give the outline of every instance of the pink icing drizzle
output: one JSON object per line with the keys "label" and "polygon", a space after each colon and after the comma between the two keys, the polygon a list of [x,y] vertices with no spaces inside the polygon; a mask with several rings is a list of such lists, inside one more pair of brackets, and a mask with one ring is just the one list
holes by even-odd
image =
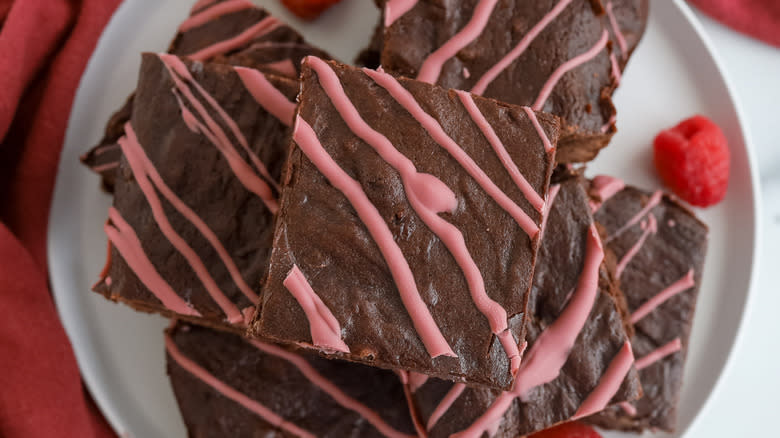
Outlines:
{"label": "pink icing drizzle", "polygon": [[181,352],[170,337],[166,335],[165,340],[166,350],[172,359],[181,367],[191,374],[211,387],[224,396],[234,401],[272,425],[286,432],[299,437],[306,438],[315,438],[315,435],[293,424],[288,422],[262,404],[252,399],[223,382],[201,367]]}
{"label": "pink icing drizzle", "polygon": [[606,133],[612,125],[614,125],[616,121],[616,114],[612,114],[606,123],[600,129],[602,133]]}
{"label": "pink icing drizzle", "polygon": [[527,107],[522,107],[526,113],[529,119],[540,137],[547,152],[550,153],[554,148],[551,143],[544,130],[538,120],[535,113],[531,108]]}
{"label": "pink icing drizzle", "polygon": [[417,4],[417,0],[387,0],[384,13],[385,15],[385,27],[389,27],[394,22],[410,10]]}
{"label": "pink icing drizzle", "polygon": [[309,159],[330,182],[346,196],[374,239],[387,263],[398,289],[403,303],[412,320],[414,326],[427,350],[432,357],[444,356],[457,357],[441,333],[425,303],[421,298],[411,270],[399,247],[393,237],[392,233],[376,208],[368,198],[359,183],[342,170],[324,149],[311,126],[298,115],[293,132],[293,139]]}
{"label": "pink icing drizzle", "polygon": [[511,51],[485,73],[480,78],[470,92],[475,94],[482,95],[493,80],[514,61],[521,56],[531,43],[548,24],[556,18],[572,0],[562,0],[556,4],[550,12],[549,12],[535,25],[529,31]]}
{"label": "pink icing drizzle", "polygon": [[95,148],[93,152],[94,156],[99,156],[109,151],[119,148],[119,145],[115,143],[111,143],[113,144],[108,144],[100,146],[96,148]]}
{"label": "pink icing drizzle", "polygon": [[621,55],[625,60],[627,56],[627,44],[624,36],[618,24],[615,16],[613,12],[613,5],[611,1],[606,4],[606,12],[608,16],[611,26],[619,47],[621,50]]}
{"label": "pink icing drizzle", "polygon": [[312,288],[298,266],[294,264],[283,283],[286,288],[296,299],[304,311],[309,322],[312,340],[314,345],[334,351],[347,353],[351,351],[341,338],[341,328],[338,321]]}
{"label": "pink icing drizzle", "polygon": [[429,432],[460,396],[466,387],[464,383],[455,383],[436,407],[429,418],[426,428]]}
{"label": "pink icing drizzle", "polygon": [[[205,125],[198,121],[178,98],[184,121],[193,132],[198,132],[206,136],[223,155],[237,177],[247,189],[259,196],[272,213],[276,213],[278,205],[270,187],[269,182],[276,187],[278,186],[257,156],[251,151],[246,140],[235,122],[207,92],[196,82],[183,62],[175,55],[160,54],[159,57],[166,67],[179,93],[184,96],[187,100],[204,120]],[[268,182],[259,177],[243,159],[233,145],[226,134],[184,82],[183,78],[193,85],[206,101],[220,116],[230,128],[235,137],[247,153],[258,172],[266,178]]]}
{"label": "pink icing drizzle", "polygon": [[620,179],[605,175],[598,175],[592,179],[592,184],[590,190],[590,194],[598,198],[602,204],[619,192],[625,188],[625,183]]}
{"label": "pink icing drizzle", "polygon": [[191,16],[180,25],[178,31],[182,33],[225,15],[254,7],[254,6],[249,0],[227,0],[195,14]]}
{"label": "pink icing drizzle", "polygon": [[637,370],[641,370],[656,362],[657,362],[668,356],[681,350],[682,348],[682,344],[680,338],[678,337],[644,356],[636,361],[636,366]]}
{"label": "pink icing drizzle", "polygon": [[162,204],[148,175],[148,170],[138,152],[141,148],[131,126],[127,123],[125,127],[126,136],[119,139],[119,143],[123,153],[129,163],[136,181],[143,193],[152,211],[153,216],[160,230],[167,239],[185,259],[212,298],[226,314],[229,322],[233,324],[237,324],[243,321],[243,316],[234,303],[230,301],[210,274],[202,260],[192,248],[174,229],[167,218]]}
{"label": "pink icing drizzle", "polygon": [[622,402],[620,403],[619,404],[620,408],[628,415],[633,417],[637,415],[637,410],[631,403],[627,402]]}
{"label": "pink icing drizzle", "polygon": [[424,111],[412,94],[401,85],[394,77],[386,73],[363,68],[364,72],[383,88],[416,119],[438,144],[448,151],[486,192],[494,200],[506,211],[507,211],[527,234],[531,238],[535,237],[539,230],[538,225],[513,201],[498,187],[457,143],[449,137],[436,119]]}
{"label": "pink icing drizzle", "polygon": [[493,128],[478,108],[471,95],[464,91],[456,91],[461,101],[471,117],[486,137],[502,163],[504,167],[510,175],[515,183],[535,209],[541,213],[544,208],[545,202],[524,177],[511,157],[500,139]]}
{"label": "pink icing drizzle", "polygon": [[219,55],[226,53],[244,46],[254,39],[269,33],[278,27],[282,24],[279,20],[272,16],[268,16],[246,29],[234,37],[221,41],[186,56],[194,61],[204,61]]}
{"label": "pink icing drizzle", "polygon": [[287,126],[292,126],[295,110],[295,103],[288,100],[286,96],[279,91],[260,71],[243,67],[235,67],[235,70],[245,86],[257,103],[281,122]]}
{"label": "pink icing drizzle", "polygon": [[104,163],[106,164],[99,165],[92,167],[93,172],[98,172],[98,173],[117,168],[119,165],[119,161],[113,161],[115,162]]}
{"label": "pink icing drizzle", "polygon": [[555,200],[560,189],[560,184],[555,184],[550,187],[548,196],[548,200],[543,213],[542,223],[541,226],[540,239],[543,238],[544,231],[546,227],[547,221]]}
{"label": "pink icing drizzle", "polygon": [[107,276],[106,278],[105,276],[104,283],[107,284],[105,285],[110,287],[111,286],[113,281],[111,277],[109,276]]}
{"label": "pink icing drizzle", "polygon": [[610,53],[610,59],[613,78],[615,79],[615,84],[617,87],[620,83],[622,78],[622,74],[619,67],[617,60],[614,53]]}
{"label": "pink icing drizzle", "polygon": [[429,376],[421,373],[410,371],[408,374],[408,382],[411,392],[414,393],[427,382]]}
{"label": "pink icing drizzle", "polygon": [[157,297],[164,306],[179,314],[195,316],[201,315],[174,292],[173,288],[160,275],[146,255],[137,236],[131,227],[114,207],[109,207],[109,217],[111,224],[107,223],[104,228],[109,240],[117,249],[130,268],[149,291]]}
{"label": "pink icing drizzle", "polygon": [[464,78],[467,79],[471,77],[471,74],[468,68],[464,67],[463,68],[462,73]]}
{"label": "pink icing drizzle", "polygon": [[217,0],[198,0],[192,7],[190,12],[191,14],[199,11],[215,3],[216,3]]}
{"label": "pink icing drizzle", "polygon": [[607,243],[612,240],[621,234],[626,230],[638,222],[653,208],[661,202],[663,194],[660,190],[653,193],[645,206],[639,211],[628,221],[607,239]]}
{"label": "pink icing drizzle", "polygon": [[444,63],[477,38],[483,31],[498,0],[479,0],[469,21],[464,27],[443,45],[428,56],[424,61],[417,76],[417,80],[430,83],[436,83],[441,73],[442,67]]}
{"label": "pink icing drizzle", "polygon": [[421,421],[419,413],[415,406],[415,402],[409,384],[409,376],[407,371],[401,370],[394,370],[399,377],[402,383],[409,413],[416,431],[418,437],[425,438],[428,436],[424,426]]}
{"label": "pink icing drizzle", "polygon": [[575,413],[573,420],[588,416],[603,410],[614,396],[616,394],[634,362],[634,358],[630,343],[627,341],[612,361],[596,387],[583,402]]}
{"label": "pink icing drizzle", "polygon": [[667,300],[680,293],[694,286],[695,284],[693,274],[693,270],[689,270],[687,274],[660,292],[635,310],[631,316],[631,322],[636,323]]}
{"label": "pink icing drizzle", "polygon": [[293,77],[297,78],[298,74],[297,70],[292,60],[288,58],[278,61],[267,63],[262,66],[272,69],[286,76]]}
{"label": "pink icing drizzle", "polygon": [[645,242],[649,235],[657,232],[657,222],[654,215],[650,214],[648,216],[648,222],[643,222],[643,232],[638,240],[626,253],[617,264],[615,274],[619,279],[622,273],[630,262],[639,251]]}
{"label": "pink icing drizzle", "polygon": [[538,111],[542,109],[546,100],[557,83],[565,73],[577,67],[594,58],[604,49],[608,41],[608,32],[604,30],[595,45],[585,52],[561,64],[552,74],[548,79],[542,88],[536,100],[532,106],[533,109]]}

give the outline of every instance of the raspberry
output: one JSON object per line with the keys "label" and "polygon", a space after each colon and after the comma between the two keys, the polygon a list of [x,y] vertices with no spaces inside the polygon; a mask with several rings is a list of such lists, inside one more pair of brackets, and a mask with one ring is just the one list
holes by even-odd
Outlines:
{"label": "raspberry", "polygon": [[716,204],[724,198],[728,187],[730,156],[727,141],[720,127],[704,116],[697,115],[681,122],[675,127],[660,132],[654,140],[654,161],[656,169],[664,183],[678,196],[692,205],[706,207]]}
{"label": "raspberry", "polygon": [[293,13],[299,17],[306,20],[312,20],[318,17],[323,11],[339,2],[341,0],[281,0],[281,3],[289,9]]}
{"label": "raspberry", "polygon": [[529,438],[602,438],[600,434],[591,427],[580,422],[575,421],[561,424],[561,425],[532,434]]}

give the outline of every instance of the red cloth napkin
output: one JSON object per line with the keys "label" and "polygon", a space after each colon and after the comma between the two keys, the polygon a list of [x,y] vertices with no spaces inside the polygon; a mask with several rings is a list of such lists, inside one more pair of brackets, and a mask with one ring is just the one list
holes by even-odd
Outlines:
{"label": "red cloth napkin", "polygon": [[80,78],[100,34],[120,0],[0,0],[0,438],[71,437],[104,438],[116,437],[85,393],[70,344],[58,319],[47,283],[45,252],[46,230],[50,201],[60,152],[73,98]]}
{"label": "red cloth napkin", "polygon": [[688,0],[706,14],[736,30],[775,46],[780,47],[780,0]]}

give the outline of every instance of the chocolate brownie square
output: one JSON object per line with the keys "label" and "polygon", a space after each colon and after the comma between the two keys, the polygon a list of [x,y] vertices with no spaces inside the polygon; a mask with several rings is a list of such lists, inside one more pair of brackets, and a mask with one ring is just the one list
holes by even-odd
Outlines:
{"label": "chocolate brownie square", "polygon": [[645,396],[636,402],[611,408],[589,420],[604,427],[638,432],[647,429],[673,431],[676,423],[676,416],[687,348],[706,255],[708,228],[692,212],[680,204],[671,196],[658,191],[651,193],[625,185],[620,180],[601,175],[592,181],[591,192],[594,198],[595,218],[607,231],[606,245],[618,256],[617,274],[626,297],[635,331],[632,342]]}
{"label": "chocolate brownie square", "polygon": [[647,17],[647,0],[625,0],[605,2],[598,0],[462,0],[443,2],[435,0],[386,0],[384,4],[384,31],[381,61],[383,67],[402,75],[449,88],[466,90],[513,104],[524,105],[560,116],[564,120],[557,159],[562,163],[590,161],[608,142],[614,132],[615,110],[611,98],[625,64],[644,30]]}
{"label": "chocolate brownie square", "polygon": [[608,405],[639,398],[641,391],[624,322],[625,305],[609,268],[612,264],[608,252],[602,248],[601,239],[590,213],[588,197],[578,176],[556,182],[550,189],[550,209],[546,219],[529,306],[527,333],[528,349],[524,356],[514,389],[508,393],[469,387],[437,379],[422,379],[413,390],[412,400],[430,437],[482,437],[486,431],[489,436],[513,438],[526,435],[572,419],[586,416]]}
{"label": "chocolate brownie square", "polygon": [[178,323],[166,332],[167,369],[189,436],[203,438],[253,438],[262,436],[331,437],[415,437],[415,430],[406,401],[404,387],[397,375],[390,371],[342,361],[331,361],[310,353],[304,354],[289,351],[275,345],[186,323]]}
{"label": "chocolate brownie square", "polygon": [[[299,33],[248,0],[220,0],[204,4],[196,4],[190,17],[178,26],[178,32],[168,47],[168,53],[187,57],[193,60],[221,63],[253,68],[279,76],[298,78],[301,58],[311,55],[328,58],[328,54],[306,42]],[[103,137],[99,143],[81,157],[83,163],[102,176],[102,184],[105,190],[112,192],[117,168],[121,154],[117,140],[124,135],[124,126],[132,114],[134,98],[132,94],[122,108],[113,114],[107,123]]]}
{"label": "chocolate brownie square", "polygon": [[266,273],[272,240],[274,214],[278,208],[278,185],[289,142],[289,127],[293,120],[298,83],[293,80],[263,74],[255,70],[220,64],[194,62],[165,54],[144,54],[132,118],[126,126],[126,135],[119,140],[122,156],[117,174],[115,198],[106,227],[110,245],[109,260],[94,290],[109,298],[142,310],[195,320],[205,324],[228,327],[243,333],[245,322],[259,301],[259,290]]}
{"label": "chocolate brownie square", "polygon": [[554,160],[554,148],[558,135],[558,121],[554,116],[454,91],[368,69],[359,69],[310,57],[304,61],[301,93],[275,234],[269,277],[253,326],[255,335],[382,367],[414,371],[495,388],[510,388],[520,358],[518,346],[525,338],[523,322],[531,284],[543,208]]}

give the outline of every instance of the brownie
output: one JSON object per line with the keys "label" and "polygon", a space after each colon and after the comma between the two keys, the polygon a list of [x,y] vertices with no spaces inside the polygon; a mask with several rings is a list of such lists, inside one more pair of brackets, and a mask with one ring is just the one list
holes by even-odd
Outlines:
{"label": "brownie", "polygon": [[555,182],[550,191],[550,210],[547,217],[530,299],[526,338],[528,345],[514,390],[503,393],[498,391],[475,388],[437,379],[428,379],[414,391],[412,401],[428,431],[428,437],[481,437],[485,431],[493,438],[523,436],[602,409],[605,405],[636,399],[642,394],[637,372],[631,365],[633,361],[622,314],[623,302],[601,245],[601,239],[591,215],[587,196],[579,178],[574,177]]}
{"label": "brownie", "polygon": [[[328,54],[306,42],[300,34],[248,0],[220,0],[206,4],[196,4],[191,17],[181,24],[167,52],[201,61],[208,61],[255,68],[267,73],[294,78],[298,78],[300,62],[304,56],[311,55],[328,58]],[[113,191],[116,170],[121,152],[116,141],[124,135],[124,125],[131,117],[134,97],[131,95],[122,108],[112,115],[107,124],[102,140],[80,158],[83,163],[101,175],[103,188],[109,192]]]}
{"label": "brownie", "polygon": [[189,436],[203,438],[242,438],[295,436],[348,437],[414,437],[415,431],[406,402],[404,388],[398,376],[390,371],[342,361],[331,361],[312,354],[298,354],[273,345],[194,325],[178,323],[166,332],[167,369]]}
{"label": "brownie", "polygon": [[591,192],[594,197],[595,219],[605,228],[608,237],[605,244],[617,255],[619,278],[635,327],[632,343],[636,357],[645,396],[636,402],[609,409],[589,420],[604,427],[638,432],[647,429],[673,431],[676,423],[676,416],[688,343],[705,260],[708,235],[708,227],[671,196],[658,191],[651,193],[625,185],[618,179],[601,176],[594,179]]}
{"label": "brownie", "polygon": [[510,388],[519,358],[518,343],[524,342],[523,320],[534,267],[542,209],[548,188],[558,131],[557,117],[408,79],[398,79],[375,70],[359,69],[310,57],[304,63],[298,111],[276,228],[269,277],[253,327],[255,335],[322,351],[330,355],[387,368],[409,370],[495,388]]}
{"label": "brownie", "polygon": [[[273,214],[278,208],[278,185],[289,142],[289,126],[292,122],[298,85],[297,81],[263,74],[258,71],[221,64],[194,62],[169,55],[144,54],[131,122],[126,125],[127,135],[118,141],[123,152],[117,175],[114,201],[106,228],[110,245],[109,260],[94,290],[113,300],[123,302],[137,309],[190,319],[205,324],[232,328],[243,333],[244,322],[259,301],[258,294],[266,274],[273,233]],[[132,161],[124,155],[132,152]]]}
{"label": "brownie", "polygon": [[[557,158],[560,163],[581,162],[593,159],[601,148],[606,146],[614,132],[615,110],[611,98],[625,64],[643,32],[647,18],[647,0],[617,0],[605,3],[599,0],[466,0],[443,2],[436,0],[387,0],[384,7],[385,32],[381,63],[385,69],[449,88],[466,90],[513,104],[526,105],[558,115],[564,119]],[[612,26],[609,17],[613,17],[617,26]],[[625,50],[617,50],[618,41]]]}

